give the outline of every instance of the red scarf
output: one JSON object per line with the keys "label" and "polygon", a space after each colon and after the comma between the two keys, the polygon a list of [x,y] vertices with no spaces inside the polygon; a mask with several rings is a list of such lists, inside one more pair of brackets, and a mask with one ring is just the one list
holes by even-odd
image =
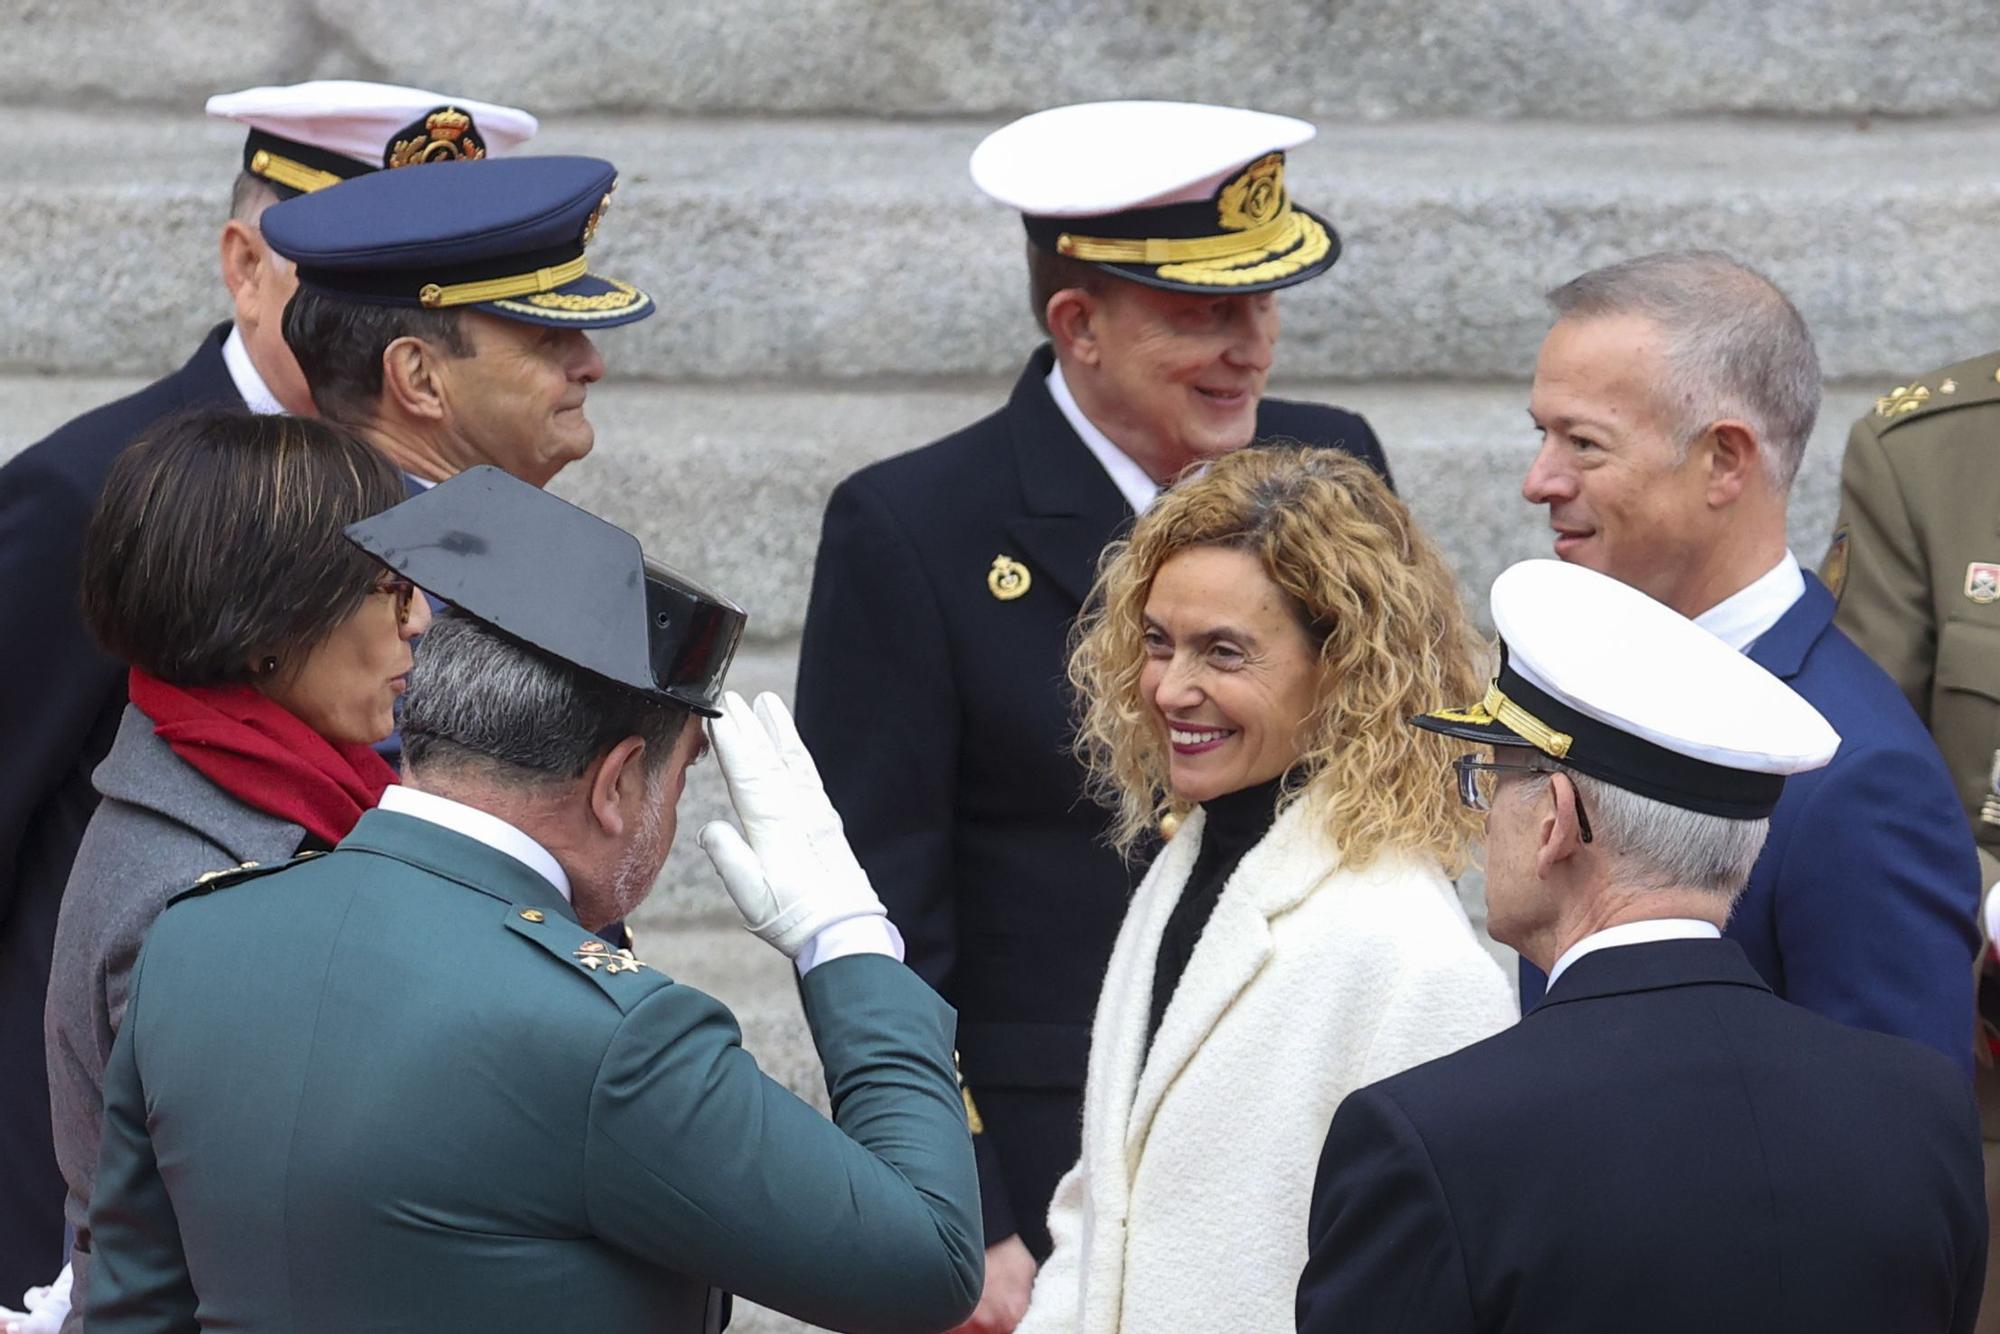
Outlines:
{"label": "red scarf", "polygon": [[370,746],[331,742],[283,707],[246,685],[179,687],[133,667],[128,675],[130,701],[155,723],[155,732],[186,762],[226,792],[255,809],[299,825],[328,845],[339,843],[398,775]]}

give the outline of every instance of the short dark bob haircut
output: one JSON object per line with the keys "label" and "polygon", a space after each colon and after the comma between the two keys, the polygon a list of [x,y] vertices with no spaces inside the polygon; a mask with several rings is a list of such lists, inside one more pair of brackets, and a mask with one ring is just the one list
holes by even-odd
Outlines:
{"label": "short dark bob haircut", "polygon": [[401,502],[407,494],[394,468],[370,446],[339,427],[317,420],[231,411],[206,411],[171,417],[153,426],[115,461],[86,531],[81,574],[81,606],[85,624],[107,652],[150,674],[183,686],[248,681],[254,663],[271,655],[287,666],[331,634],[367,598],[383,568],[342,537],[343,528]]}

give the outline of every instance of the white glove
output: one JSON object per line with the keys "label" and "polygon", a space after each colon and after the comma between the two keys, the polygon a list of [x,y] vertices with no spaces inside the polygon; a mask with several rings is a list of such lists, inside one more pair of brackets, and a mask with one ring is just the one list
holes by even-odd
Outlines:
{"label": "white glove", "polygon": [[66,1265],[54,1283],[47,1287],[30,1288],[24,1296],[25,1311],[19,1313],[0,1305],[0,1330],[10,1334],[57,1334],[71,1308],[71,1269]]}
{"label": "white glove", "polygon": [[783,702],[770,692],[759,696],[753,709],[732,691],[723,697],[722,716],[709,722],[710,736],[743,833],[722,820],[709,823],[697,836],[751,932],[793,959],[821,930],[839,921],[887,913],[843,836],[841,821],[826,795],[814,764]]}

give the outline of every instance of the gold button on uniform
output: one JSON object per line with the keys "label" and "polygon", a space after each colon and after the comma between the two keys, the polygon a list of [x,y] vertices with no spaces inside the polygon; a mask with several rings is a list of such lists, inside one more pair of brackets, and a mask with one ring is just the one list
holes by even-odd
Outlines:
{"label": "gold button on uniform", "polygon": [[545,914],[539,910],[527,909],[520,913],[521,919],[533,923],[542,923],[545,919]]}

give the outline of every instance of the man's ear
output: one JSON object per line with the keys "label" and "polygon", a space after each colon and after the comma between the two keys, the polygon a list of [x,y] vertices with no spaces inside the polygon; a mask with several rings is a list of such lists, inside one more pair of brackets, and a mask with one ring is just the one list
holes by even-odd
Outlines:
{"label": "man's ear", "polygon": [[1550,805],[1547,813],[1541,816],[1538,823],[1537,876],[1548,881],[1561,864],[1577,856],[1583,847],[1577,794],[1573,783],[1565,773],[1548,776],[1546,792]]}
{"label": "man's ear", "polygon": [[587,774],[591,815],[601,832],[614,839],[625,835],[631,813],[640,809],[646,786],[643,761],[646,743],[637,735],[626,738],[610,748]]}
{"label": "man's ear", "polygon": [[1727,419],[1712,424],[1695,446],[1706,451],[1707,474],[1706,497],[1712,508],[1724,508],[1734,503],[1746,490],[1761,479],[1764,467],[1764,444],[1750,425],[1739,420]]}
{"label": "man's ear", "polygon": [[271,256],[257,231],[239,219],[232,218],[224,224],[220,238],[220,258],[222,278],[232,297],[237,323],[241,323],[257,318],[260,284],[268,278]]}
{"label": "man's ear", "polygon": [[447,414],[447,388],[443,379],[444,357],[439,350],[420,338],[405,335],[391,342],[382,352],[382,400],[404,417],[433,422],[443,421]]}
{"label": "man's ear", "polygon": [[1103,303],[1097,296],[1079,286],[1059,290],[1050,297],[1044,313],[1052,339],[1058,351],[1078,364],[1096,368],[1102,358],[1097,326]]}

